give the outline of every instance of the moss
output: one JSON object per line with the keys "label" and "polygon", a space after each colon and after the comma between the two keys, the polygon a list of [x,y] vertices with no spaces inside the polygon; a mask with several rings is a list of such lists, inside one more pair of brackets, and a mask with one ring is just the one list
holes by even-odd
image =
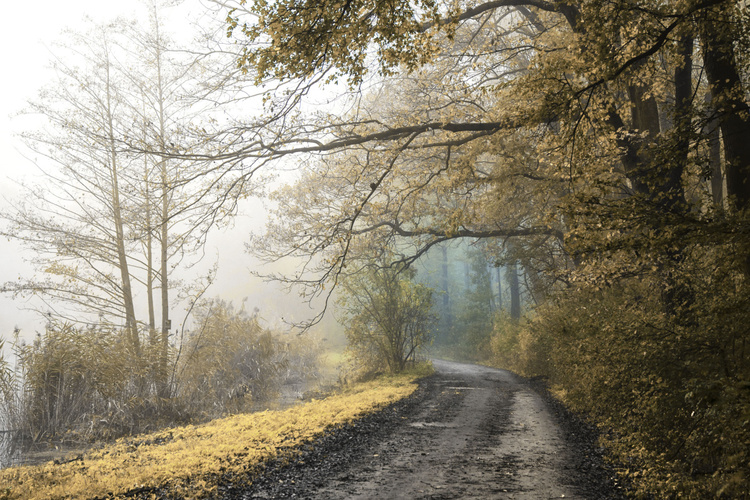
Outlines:
{"label": "moss", "polygon": [[295,446],[313,439],[330,426],[348,422],[411,394],[416,389],[415,378],[428,372],[423,369],[409,374],[387,377],[350,387],[339,393],[282,411],[268,411],[250,414],[241,414],[213,421],[204,425],[178,427],[147,435],[118,440],[115,444],[83,455],[80,459],[61,464],[49,463],[38,466],[13,467],[0,471],[0,482],[7,490],[1,498],[14,499],[67,499],[100,497],[121,498],[131,491],[164,488],[176,496],[187,498],[203,498],[215,491],[217,478],[228,473],[240,478],[265,460],[286,454]]}

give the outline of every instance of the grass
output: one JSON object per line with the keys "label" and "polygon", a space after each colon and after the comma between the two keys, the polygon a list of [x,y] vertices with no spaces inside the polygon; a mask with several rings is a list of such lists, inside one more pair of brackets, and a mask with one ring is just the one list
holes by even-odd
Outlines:
{"label": "grass", "polygon": [[284,410],[236,415],[196,426],[177,427],[138,437],[122,439],[111,445],[88,453],[67,463],[16,467],[0,470],[0,500],[21,499],[37,499],[124,498],[138,491],[167,490],[170,495],[185,498],[206,498],[216,491],[218,478],[225,474],[250,479],[260,464],[268,459],[293,455],[293,447],[314,439],[331,426],[346,423],[409,395],[416,389],[416,379],[427,374],[424,368],[404,375],[384,377],[350,387],[336,394]]}

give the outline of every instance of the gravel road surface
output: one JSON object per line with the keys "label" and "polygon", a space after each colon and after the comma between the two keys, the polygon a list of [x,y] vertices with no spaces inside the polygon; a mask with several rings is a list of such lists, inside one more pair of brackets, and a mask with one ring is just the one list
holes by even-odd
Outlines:
{"label": "gravel road surface", "polygon": [[625,498],[611,470],[604,464],[595,442],[595,431],[555,402],[540,384],[520,378],[506,371],[474,365],[434,360],[436,374],[424,380],[413,396],[349,425],[337,428],[303,449],[298,460],[291,463],[272,463],[252,485],[226,484],[219,489],[226,498],[395,499],[538,499],[561,498],[586,499]]}

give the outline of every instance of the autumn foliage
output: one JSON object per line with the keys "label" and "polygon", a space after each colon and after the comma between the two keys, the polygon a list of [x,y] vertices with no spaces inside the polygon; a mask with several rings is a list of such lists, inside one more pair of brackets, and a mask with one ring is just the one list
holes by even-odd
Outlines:
{"label": "autumn foliage", "polygon": [[[234,56],[232,68],[220,81],[248,89],[248,77],[262,90],[251,99],[261,108],[256,117],[207,122],[191,146],[157,153],[156,158],[205,161],[219,194],[206,208],[208,220],[233,211],[255,173],[278,162],[299,169],[291,184],[275,189],[267,233],[252,240],[249,248],[266,262],[292,261],[291,271],[266,276],[293,287],[314,304],[331,305],[339,292],[351,350],[363,363],[398,372],[418,346],[428,343],[430,290],[411,279],[412,269],[458,239],[482,251],[470,299],[457,314],[449,306],[448,285],[440,298],[452,317],[439,319],[453,344],[491,351],[495,362],[525,374],[547,377],[561,398],[602,426],[603,440],[638,495],[676,498],[739,497],[750,491],[750,377],[747,347],[750,336],[750,12],[745,0],[546,0],[524,1],[354,0],[225,0],[222,4]],[[200,328],[185,338],[172,359],[174,396],[223,413],[246,407],[256,397],[274,392],[263,384],[284,372],[283,341],[259,328],[251,316],[216,306],[204,309]],[[111,377],[79,362],[77,354],[130,353],[104,329],[91,333],[57,325],[27,355],[35,411],[52,423],[68,415],[53,409],[91,406],[48,390],[78,381],[95,391],[94,402],[114,392],[141,404],[155,366],[163,383],[167,326],[162,328],[160,364],[128,364],[127,376],[110,387],[97,382]],[[512,267],[510,321],[493,312],[487,265]],[[121,354],[108,369],[117,371],[128,355]],[[69,346],[88,338],[85,350]],[[65,371],[44,368],[65,362]],[[133,336],[131,346],[149,346]],[[49,267],[62,276],[68,267]]]}
{"label": "autumn foliage", "polygon": [[319,256],[296,281],[316,292],[364,262],[377,241],[400,250],[395,262],[412,264],[453,239],[487,243],[487,261],[518,263],[531,307],[519,323],[496,321],[490,343],[498,362],[526,374],[547,376],[565,400],[604,426],[607,443],[640,495],[681,498],[738,497],[748,492],[750,409],[747,349],[750,246],[747,229],[750,210],[750,46],[747,2],[672,0],[661,2],[602,1],[478,2],[314,2],[289,0],[241,7],[229,13],[230,32],[247,46],[239,64],[262,80],[270,77],[312,86],[329,76],[346,78],[360,92],[341,116],[320,115],[305,127],[286,127],[272,139],[274,155],[317,153],[295,185],[279,192],[280,208],[263,252],[274,255]]}

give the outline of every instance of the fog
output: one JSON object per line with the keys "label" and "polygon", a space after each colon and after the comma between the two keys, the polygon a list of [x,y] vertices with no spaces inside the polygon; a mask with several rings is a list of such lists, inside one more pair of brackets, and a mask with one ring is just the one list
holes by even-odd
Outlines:
{"label": "fog", "polygon": [[[0,208],[8,207],[18,196],[20,182],[33,180],[39,172],[33,153],[28,151],[14,134],[30,125],[29,118],[17,115],[53,74],[49,68],[54,44],[64,39],[63,30],[77,30],[89,18],[96,22],[106,22],[119,16],[132,17],[138,13],[143,16],[145,2],[138,0],[125,0],[118,2],[103,2],[99,0],[38,0],[33,7],[17,2],[4,5],[0,23],[0,41],[3,47],[3,65],[8,76],[3,81],[3,97],[0,102]],[[233,223],[227,228],[212,231],[206,245],[205,256],[194,268],[173,278],[185,280],[194,279],[218,263],[217,277],[204,297],[217,297],[234,302],[238,307],[242,301],[251,310],[257,307],[263,320],[271,326],[281,326],[281,318],[301,320],[308,311],[294,295],[290,295],[252,275],[253,271],[265,272],[259,262],[244,251],[249,233],[262,231],[265,209],[261,200],[251,199],[243,202]],[[22,338],[28,340],[44,327],[44,321],[35,310],[53,310],[56,304],[46,304],[38,300],[14,299],[6,294],[0,296],[0,338],[9,339],[15,329],[20,329]],[[17,242],[1,239],[0,244],[0,284],[33,275],[33,269],[26,261],[28,257]],[[196,12],[204,12],[205,6],[201,0],[185,0],[176,8],[169,8],[166,24],[176,39],[192,37],[191,21],[196,19]],[[185,315],[184,304],[174,304],[172,315],[175,326],[182,325]]]}

